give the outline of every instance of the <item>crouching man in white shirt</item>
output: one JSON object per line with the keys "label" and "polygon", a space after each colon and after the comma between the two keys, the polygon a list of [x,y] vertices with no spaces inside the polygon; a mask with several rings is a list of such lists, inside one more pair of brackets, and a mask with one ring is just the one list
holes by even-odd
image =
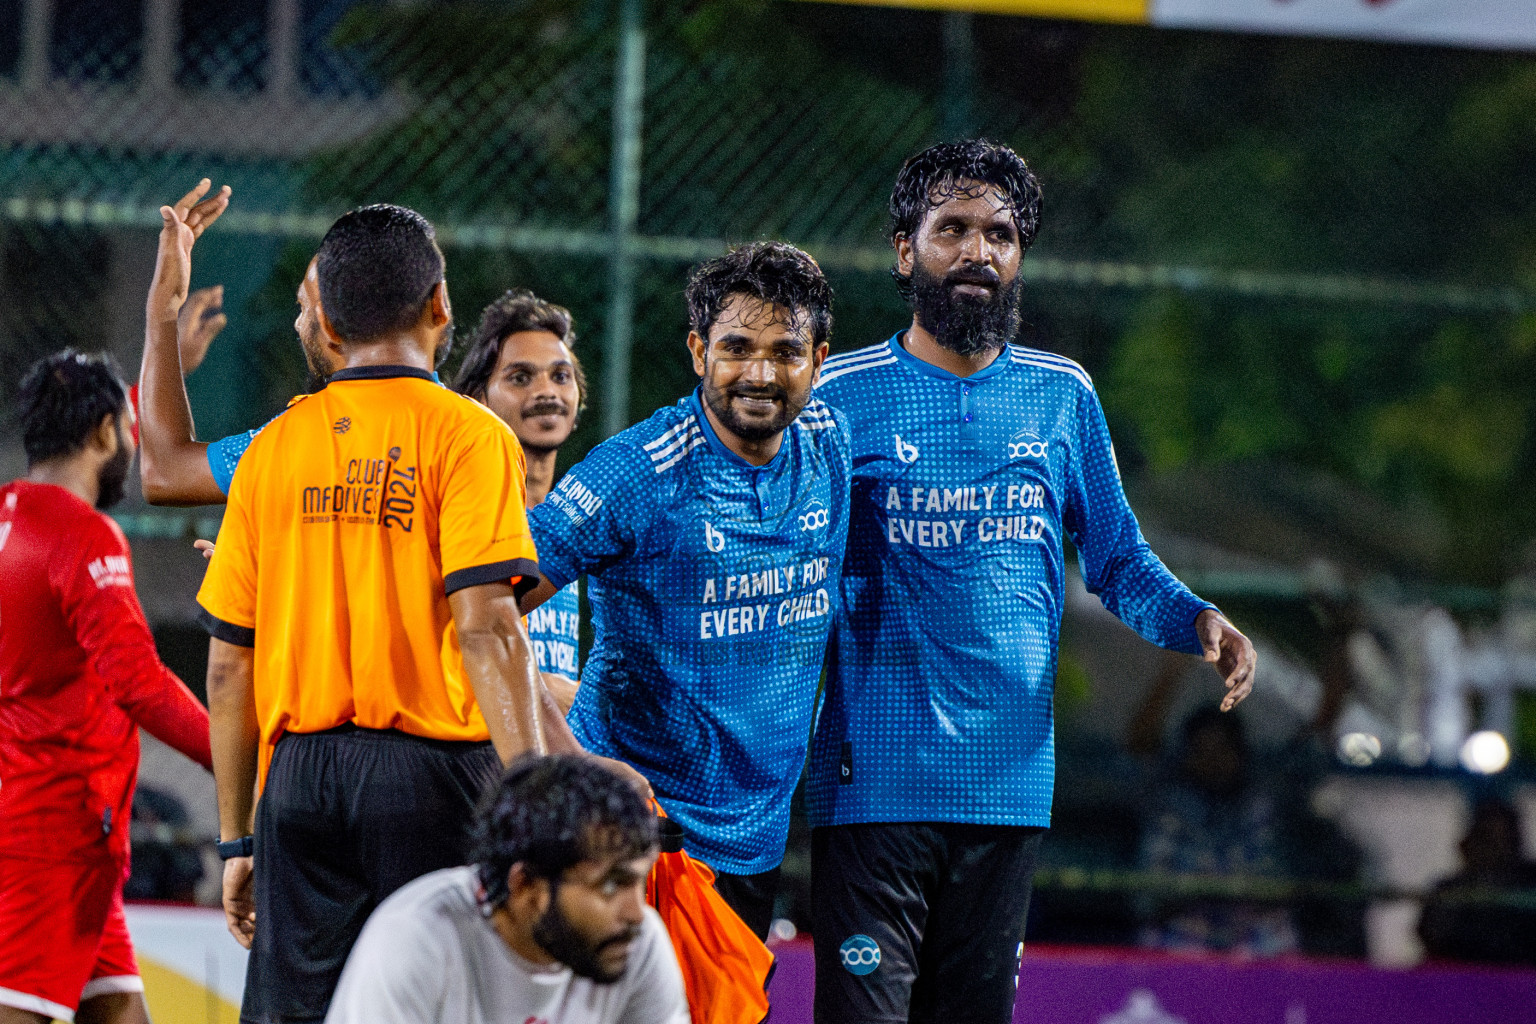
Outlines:
{"label": "crouching man in white shirt", "polygon": [[658,850],[656,818],[629,783],[586,758],[563,756],[525,758],[513,765],[481,812],[475,865],[430,873],[403,887],[376,909],[352,951],[325,1019],[328,1024],[497,1024],[510,1021],[544,1024],[687,1024],[689,1017],[681,973],[662,921],[645,900],[645,882]]}

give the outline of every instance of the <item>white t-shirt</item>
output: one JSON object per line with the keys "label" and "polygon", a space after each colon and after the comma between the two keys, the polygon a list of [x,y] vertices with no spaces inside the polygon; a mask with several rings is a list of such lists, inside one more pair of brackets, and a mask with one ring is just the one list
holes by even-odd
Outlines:
{"label": "white t-shirt", "polygon": [[345,966],[325,1022],[331,1024],[688,1024],[689,1018],[682,977],[663,923],[653,909],[647,906],[639,935],[631,945],[627,969],[619,981],[604,985],[576,975],[569,969],[537,966],[513,952],[485,919],[477,902],[478,880],[472,867],[440,870],[411,882],[384,901],[367,922]]}

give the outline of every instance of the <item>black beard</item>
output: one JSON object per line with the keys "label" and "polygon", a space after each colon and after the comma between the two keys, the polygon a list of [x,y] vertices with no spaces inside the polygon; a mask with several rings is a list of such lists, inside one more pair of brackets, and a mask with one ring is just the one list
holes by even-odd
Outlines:
{"label": "black beard", "polygon": [[308,373],[305,389],[306,393],[313,394],[323,389],[329,381],[329,375],[325,370],[322,356],[321,333],[318,324],[312,320],[309,335],[300,337],[301,345],[304,353],[306,366]]}
{"label": "black beard", "polygon": [[101,468],[98,475],[98,493],[96,501],[96,509],[106,511],[120,502],[125,495],[125,484],[131,462],[131,454],[126,444],[122,443],[120,437],[120,443],[116,453]]}
{"label": "black beard", "polygon": [[604,969],[599,955],[608,945],[631,941],[638,935],[638,928],[629,930],[594,944],[583,937],[560,911],[558,905],[557,887],[552,887],[550,903],[546,911],[533,926],[531,936],[543,950],[577,974],[602,984],[611,984],[623,977],[624,969],[615,972]]}
{"label": "black beard", "polygon": [[445,327],[440,343],[434,355],[434,370],[442,367],[447,360],[452,351],[455,338],[454,323],[451,319]]}
{"label": "black beard", "polygon": [[956,296],[950,291],[954,285],[968,280],[964,274],[951,274],[941,279],[928,273],[920,264],[914,264],[910,282],[910,304],[920,325],[930,332],[940,346],[962,357],[973,357],[989,352],[1001,351],[1017,334],[1020,322],[1020,307],[1023,279],[1019,275],[1007,286],[997,288],[988,300]]}
{"label": "black beard", "polygon": [[[784,431],[802,411],[805,403],[795,404],[785,390],[778,387],[760,390],[738,387],[717,388],[711,383],[706,364],[706,373],[702,385],[703,398],[710,409],[728,430],[741,440],[753,442],[766,440]],[[765,423],[745,423],[735,414],[729,402],[731,396],[780,399],[782,406],[782,414]]]}

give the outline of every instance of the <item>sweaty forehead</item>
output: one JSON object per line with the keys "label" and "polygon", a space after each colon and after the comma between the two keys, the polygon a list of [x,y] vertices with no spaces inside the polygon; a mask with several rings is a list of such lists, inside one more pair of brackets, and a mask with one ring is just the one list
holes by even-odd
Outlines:
{"label": "sweaty forehead", "polygon": [[770,339],[789,337],[806,338],[809,331],[808,317],[802,314],[798,316],[785,306],[749,295],[734,293],[728,296],[709,332],[709,340],[716,340],[732,334],[743,334]]}
{"label": "sweaty forehead", "polygon": [[963,179],[956,182],[939,182],[929,192],[929,211],[925,220],[929,221],[946,216],[962,216],[969,220],[979,218],[1014,221],[1015,214],[1006,197],[996,186]]}

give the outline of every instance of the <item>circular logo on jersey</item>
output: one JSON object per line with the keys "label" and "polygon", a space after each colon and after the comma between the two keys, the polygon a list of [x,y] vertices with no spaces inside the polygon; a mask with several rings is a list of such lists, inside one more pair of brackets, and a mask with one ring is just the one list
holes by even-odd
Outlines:
{"label": "circular logo on jersey", "polygon": [[846,939],[840,947],[840,957],[842,965],[852,974],[862,976],[872,973],[879,965],[881,958],[881,950],[875,940],[865,934],[855,934]]}
{"label": "circular logo on jersey", "polygon": [[1043,459],[1048,455],[1049,443],[1041,438],[1038,434],[1031,430],[1026,429],[1015,434],[1008,442],[1008,456],[1010,460],[1017,459]]}

